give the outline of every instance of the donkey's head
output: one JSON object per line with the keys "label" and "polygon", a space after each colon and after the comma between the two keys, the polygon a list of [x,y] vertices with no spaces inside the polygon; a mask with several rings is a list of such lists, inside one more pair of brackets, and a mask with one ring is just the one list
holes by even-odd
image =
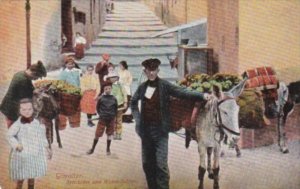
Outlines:
{"label": "donkey's head", "polygon": [[54,96],[55,91],[48,86],[38,89],[36,89],[33,96],[33,105],[36,112],[37,117],[41,117],[46,118],[51,120],[52,119],[57,116],[59,112],[59,108],[58,104],[55,99]]}
{"label": "donkey's head", "polygon": [[218,95],[220,96],[217,107],[218,116],[217,117],[217,122],[222,126],[224,131],[228,136],[235,135],[239,135],[239,118],[238,120],[239,112],[239,106],[236,101],[236,99],[242,92],[244,88],[246,81],[246,79],[242,81],[228,92],[224,92],[222,95]]}

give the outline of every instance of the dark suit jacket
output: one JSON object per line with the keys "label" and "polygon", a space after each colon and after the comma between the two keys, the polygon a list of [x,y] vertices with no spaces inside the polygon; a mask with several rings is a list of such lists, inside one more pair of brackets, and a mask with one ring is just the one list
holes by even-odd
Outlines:
{"label": "dark suit jacket", "polygon": [[[170,98],[171,96],[179,98],[188,99],[190,99],[194,101],[199,101],[204,99],[203,94],[198,92],[187,90],[188,89],[173,84],[165,80],[158,78],[159,96],[160,105],[161,113],[161,130],[164,134],[168,134],[170,130],[171,119],[170,114],[169,108],[170,102]],[[139,136],[142,137],[144,133],[143,111],[145,103],[145,94],[149,81],[149,80],[140,85],[137,90],[133,96],[131,100],[131,107],[133,116],[136,121],[136,131]],[[140,101],[141,99],[141,109],[139,109],[138,104],[139,99]]]}
{"label": "dark suit jacket", "polygon": [[24,71],[20,71],[14,75],[7,92],[0,106],[0,111],[7,117],[11,120],[15,121],[18,119],[19,115],[19,101],[23,98],[32,98],[34,88],[31,80],[27,77],[26,76]]}

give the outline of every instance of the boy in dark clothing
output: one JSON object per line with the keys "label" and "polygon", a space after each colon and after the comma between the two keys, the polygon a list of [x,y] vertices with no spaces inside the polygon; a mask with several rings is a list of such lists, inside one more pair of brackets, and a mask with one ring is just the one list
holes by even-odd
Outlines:
{"label": "boy in dark clothing", "polygon": [[104,92],[103,93],[99,98],[96,108],[100,118],[98,122],[94,140],[92,148],[86,153],[89,155],[93,153],[96,146],[98,142],[99,138],[103,136],[105,128],[106,126],[107,142],[107,146],[106,151],[107,155],[111,155],[110,149],[111,141],[113,137],[114,129],[116,118],[118,105],[117,100],[112,94],[111,96],[112,87],[112,83],[108,82],[104,82],[103,84],[103,88]]}

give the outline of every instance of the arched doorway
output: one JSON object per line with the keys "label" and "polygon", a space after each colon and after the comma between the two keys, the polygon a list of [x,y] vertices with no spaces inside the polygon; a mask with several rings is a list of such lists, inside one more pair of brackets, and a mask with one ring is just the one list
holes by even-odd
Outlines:
{"label": "arched doorway", "polygon": [[61,2],[61,16],[62,34],[62,53],[66,52],[70,52],[73,51],[73,38],[72,19],[72,0],[64,0],[62,1]]}

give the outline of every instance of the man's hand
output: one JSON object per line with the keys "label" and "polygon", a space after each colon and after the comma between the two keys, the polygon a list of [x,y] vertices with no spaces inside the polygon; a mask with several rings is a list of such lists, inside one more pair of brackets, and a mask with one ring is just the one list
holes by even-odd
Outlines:
{"label": "man's hand", "polygon": [[127,109],[128,105],[128,103],[126,101],[124,104],[124,109]]}
{"label": "man's hand", "polygon": [[212,97],[212,95],[208,93],[204,93],[203,95],[205,100],[207,101],[211,99]]}
{"label": "man's hand", "polygon": [[21,152],[23,150],[23,146],[20,144],[19,143],[16,147],[16,151]]}

